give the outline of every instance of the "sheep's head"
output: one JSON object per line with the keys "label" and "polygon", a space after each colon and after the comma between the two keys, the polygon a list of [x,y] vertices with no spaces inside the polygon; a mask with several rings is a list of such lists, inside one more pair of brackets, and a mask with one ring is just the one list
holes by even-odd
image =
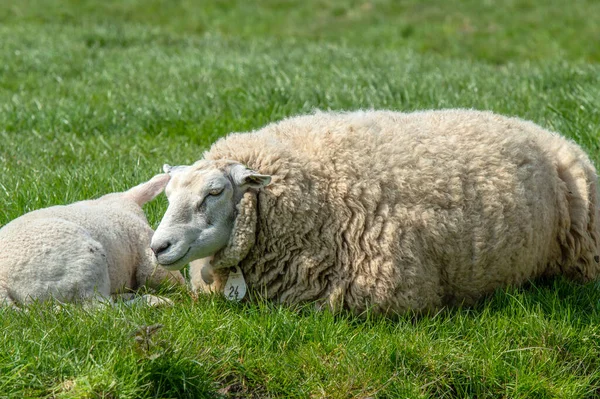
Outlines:
{"label": "sheep's head", "polygon": [[238,163],[230,161],[198,161],[193,166],[165,166],[165,171],[172,176],[165,191],[169,201],[169,206],[152,239],[151,246],[159,264],[170,270],[178,270],[192,260],[215,256],[215,267],[228,267],[243,257],[254,243],[254,232],[256,221],[256,191],[270,183],[270,176],[259,174]]}

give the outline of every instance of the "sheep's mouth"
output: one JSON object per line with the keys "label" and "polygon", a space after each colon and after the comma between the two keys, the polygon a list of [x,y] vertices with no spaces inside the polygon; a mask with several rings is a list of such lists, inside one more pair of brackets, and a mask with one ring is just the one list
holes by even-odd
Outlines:
{"label": "sheep's mouth", "polygon": [[182,260],[188,255],[191,250],[191,247],[189,247],[187,251],[179,258],[175,260],[168,263],[161,263],[159,260],[159,264],[164,267],[167,266],[173,265],[178,263]]}

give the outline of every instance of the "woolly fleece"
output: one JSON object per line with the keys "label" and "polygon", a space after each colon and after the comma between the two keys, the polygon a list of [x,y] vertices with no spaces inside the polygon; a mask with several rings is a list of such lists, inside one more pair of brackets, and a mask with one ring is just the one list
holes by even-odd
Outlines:
{"label": "woolly fleece", "polygon": [[[359,313],[369,307],[382,314],[432,310],[448,304],[470,303],[497,288],[523,283],[536,277],[562,275],[584,282],[597,278],[599,271],[599,238],[596,170],[586,155],[575,143],[530,122],[474,110],[446,110],[407,113],[385,111],[323,112],[286,119],[250,133],[234,133],[217,141],[190,170],[222,166],[223,160],[237,161],[260,173],[272,176],[272,184],[256,193],[247,193],[238,206],[239,214],[228,246],[213,257],[196,261],[191,264],[192,287],[199,289],[221,290],[227,276],[227,266],[238,263],[250,288],[258,289],[268,297],[289,304],[311,301],[336,309],[345,308]],[[209,275],[209,287],[200,274]]]}
{"label": "woolly fleece", "polygon": [[149,244],[153,232],[148,223],[141,206],[162,192],[169,179],[168,175],[162,174],[125,192],[108,194],[98,199],[79,202],[64,206],[55,206],[30,212],[10,222],[0,230],[0,304],[16,305],[53,297],[61,301],[70,301],[86,298],[106,298],[113,294],[135,289],[145,284],[153,286],[167,279],[176,284],[185,284],[180,272],[169,272],[156,266]]}

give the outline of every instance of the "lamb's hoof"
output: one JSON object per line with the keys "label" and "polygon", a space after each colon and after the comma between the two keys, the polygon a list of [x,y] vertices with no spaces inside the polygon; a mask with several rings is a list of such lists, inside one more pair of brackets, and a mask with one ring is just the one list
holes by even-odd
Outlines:
{"label": "lamb's hoof", "polygon": [[133,300],[139,303],[143,303],[149,306],[155,307],[160,306],[173,306],[174,302],[168,298],[149,294],[145,294]]}

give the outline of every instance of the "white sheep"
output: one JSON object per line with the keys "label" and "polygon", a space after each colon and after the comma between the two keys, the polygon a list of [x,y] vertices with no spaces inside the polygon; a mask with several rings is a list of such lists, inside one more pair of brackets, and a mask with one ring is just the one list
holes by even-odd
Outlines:
{"label": "white sheep", "polygon": [[587,155],[574,143],[527,121],[471,110],[446,110],[409,113],[384,111],[328,112],[290,118],[267,126],[255,132],[232,134],[219,140],[193,166],[173,168],[166,191],[170,204],[151,242],[160,264],[173,271],[192,261],[190,273],[194,289],[223,289],[231,266],[239,266],[248,286],[270,298],[289,304],[311,301],[336,309],[343,308],[361,312],[368,308],[384,314],[432,310],[452,303],[469,303],[494,290],[541,276],[563,275],[583,282],[597,278],[600,270],[597,189],[597,174]]}
{"label": "white sheep", "polygon": [[162,174],[123,193],[111,193],[94,200],[83,201],[64,206],[55,206],[30,212],[12,221],[0,229],[0,305],[10,305],[15,306],[53,297],[60,301],[72,301],[82,299],[108,299],[110,295],[136,289],[144,284],[157,285],[167,279],[176,284],[184,284],[183,276],[178,272],[168,272],[157,266],[149,245],[153,232],[148,223],[141,206],[162,192],[169,179],[168,174]]}

